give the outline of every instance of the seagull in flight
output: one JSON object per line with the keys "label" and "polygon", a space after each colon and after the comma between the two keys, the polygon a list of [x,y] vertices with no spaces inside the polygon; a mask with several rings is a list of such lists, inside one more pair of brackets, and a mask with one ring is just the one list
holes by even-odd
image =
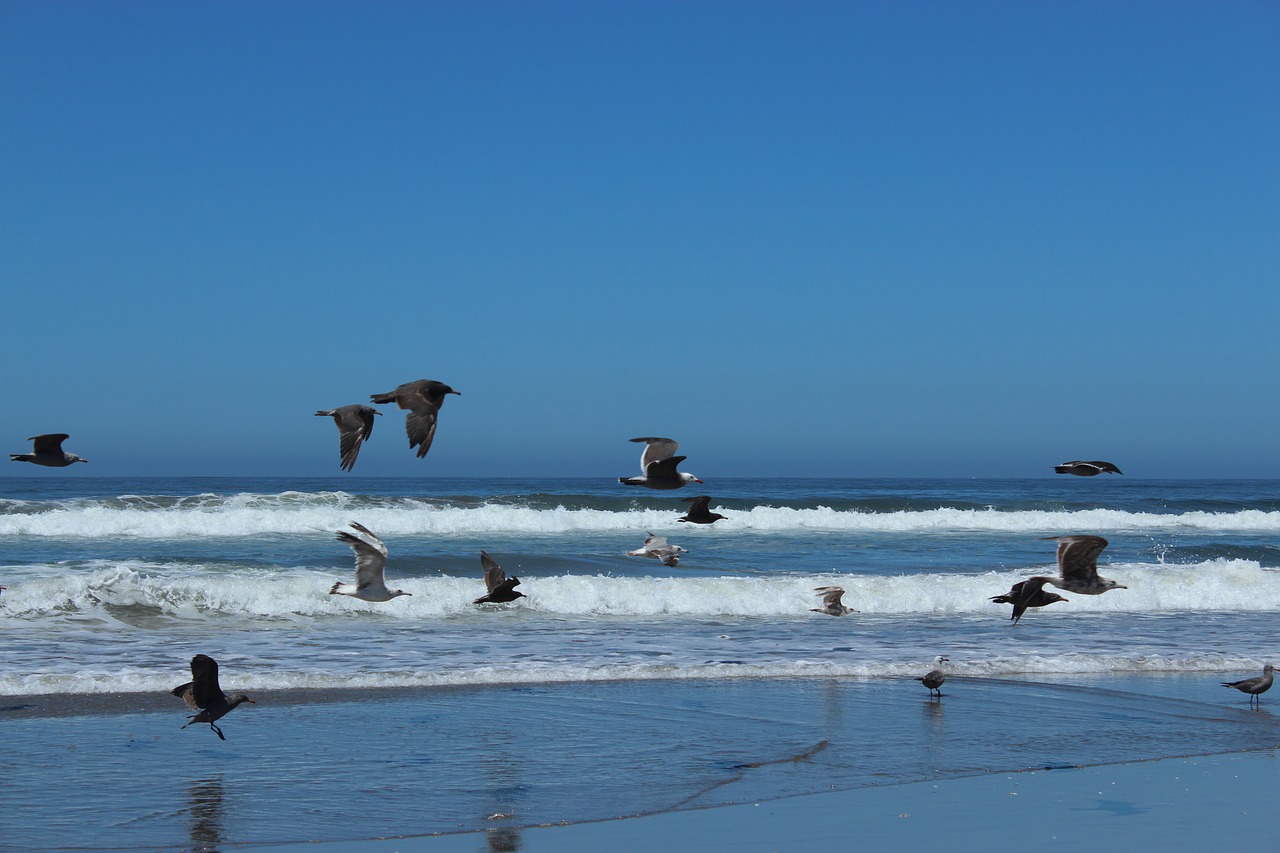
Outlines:
{"label": "seagull in flight", "polygon": [[402,384],[391,392],[371,395],[371,401],[378,404],[396,403],[399,408],[410,411],[406,418],[406,429],[411,449],[417,447],[417,458],[423,458],[428,453],[435,435],[438,413],[447,394],[462,394],[441,382],[425,379]]}
{"label": "seagull in flight", "polygon": [[520,584],[520,580],[516,577],[507,578],[501,566],[486,552],[480,551],[487,593],[472,602],[476,604],[489,603],[503,603],[513,601],[521,597],[525,597],[523,593],[514,590],[514,587]]}
{"label": "seagull in flight", "polygon": [[339,581],[334,584],[329,594],[348,595],[368,602],[381,602],[412,594],[400,589],[392,590],[387,588],[384,578],[384,568],[388,551],[383,542],[368,529],[356,522],[351,522],[349,526],[357,532],[337,531],[337,539],[352,546],[356,563],[356,583],[352,585]]}
{"label": "seagull in flight", "polygon": [[340,468],[348,472],[352,470],[363,442],[370,438],[374,423],[374,417],[382,413],[369,406],[354,404],[333,409],[316,411],[314,416],[331,416],[336,423],[340,436]]}
{"label": "seagull in flight", "polygon": [[846,591],[841,587],[835,586],[816,587],[814,591],[820,595],[824,606],[820,608],[811,608],[811,612],[816,612],[834,616],[841,616],[857,611],[842,604],[842,597]]}
{"label": "seagull in flight", "polygon": [[34,442],[32,453],[20,454],[10,454],[10,461],[28,462],[47,467],[66,467],[78,462],[88,462],[88,460],[68,452],[64,452],[61,445],[63,441],[69,438],[69,434],[45,434],[32,437],[27,440]]}
{"label": "seagull in flight", "polygon": [[630,441],[647,445],[641,456],[642,475],[638,477],[621,477],[617,480],[623,484],[662,490],[678,489],[692,482],[703,483],[700,479],[690,473],[677,471],[677,465],[688,457],[674,455],[679,445],[675,440],[668,438],[652,437],[632,438]]}
{"label": "seagull in flight", "polygon": [[255,701],[242,693],[228,698],[219,686],[217,661],[203,654],[196,654],[191,661],[192,680],[173,689],[171,693],[185,702],[190,709],[199,713],[191,715],[183,729],[194,723],[208,723],[212,731],[223,741],[227,739],[215,722],[245,701],[255,705]]}
{"label": "seagull in flight", "polygon": [[1061,463],[1053,469],[1060,474],[1071,474],[1079,476],[1095,476],[1104,472],[1118,474],[1124,474],[1115,464],[1103,461],[1077,461]]}
{"label": "seagull in flight", "polygon": [[1112,580],[1100,577],[1097,571],[1097,558],[1109,543],[1105,538],[1089,535],[1075,535],[1063,537],[1046,537],[1050,540],[1058,542],[1057,559],[1060,578],[1048,578],[1048,583],[1066,591],[1086,595],[1099,595],[1111,589],[1128,589],[1124,585]]}

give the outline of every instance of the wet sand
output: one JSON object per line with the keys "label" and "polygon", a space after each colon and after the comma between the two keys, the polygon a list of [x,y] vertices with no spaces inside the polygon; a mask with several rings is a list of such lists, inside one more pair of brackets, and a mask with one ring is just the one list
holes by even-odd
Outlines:
{"label": "wet sand", "polygon": [[1250,710],[1245,696],[1218,686],[1222,673],[1008,679],[950,678],[939,701],[910,679],[745,679],[266,692],[220,721],[226,742],[201,725],[181,730],[187,710],[173,696],[145,694],[0,697],[1,771],[0,812],[21,817],[4,839],[14,849],[117,848],[216,849],[226,847],[395,850],[796,849],[846,849],[852,841],[882,847],[931,842],[957,849],[1032,839],[1098,847],[1169,837],[1176,847],[1203,847],[1216,831],[1255,833],[1250,819],[1275,778],[1280,722],[1264,696],[1261,710]]}

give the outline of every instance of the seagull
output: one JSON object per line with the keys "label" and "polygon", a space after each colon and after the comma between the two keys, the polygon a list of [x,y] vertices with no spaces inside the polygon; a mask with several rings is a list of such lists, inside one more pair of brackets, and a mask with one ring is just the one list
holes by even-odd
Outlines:
{"label": "seagull", "polygon": [[23,454],[10,454],[11,461],[29,462],[46,467],[67,467],[76,462],[89,462],[75,454],[63,451],[61,445],[63,441],[69,438],[69,434],[45,434],[32,437],[27,440],[34,442],[33,453]]}
{"label": "seagull", "polygon": [[480,551],[487,593],[474,601],[475,604],[490,603],[503,603],[513,601],[525,595],[513,589],[520,584],[520,580],[515,577],[507,578],[502,568],[486,552]]}
{"label": "seagull", "polygon": [[1015,626],[1027,608],[1042,607],[1060,601],[1068,600],[1054,593],[1043,591],[1044,585],[1053,579],[1042,576],[1035,576],[1024,581],[1014,584],[1008,593],[989,598],[992,602],[1013,604],[1012,617]]}
{"label": "seagull", "polygon": [[1274,667],[1270,664],[1264,666],[1262,675],[1247,679],[1231,682],[1223,682],[1221,686],[1234,688],[1250,695],[1250,705],[1256,703],[1260,705],[1260,694],[1267,692],[1272,687]]}
{"label": "seagull", "polygon": [[410,441],[410,448],[418,447],[417,458],[423,458],[430,449],[436,429],[437,415],[447,394],[462,394],[447,385],[434,380],[418,380],[400,385],[392,392],[371,395],[371,401],[379,404],[396,403],[399,408],[409,410],[406,420],[406,431]]}
{"label": "seagull", "polygon": [[681,499],[691,504],[685,515],[676,521],[700,524],[711,524],[718,520],[726,519],[726,516],[716,513],[710,512],[709,505],[711,498],[707,496],[697,496],[699,497]]}
{"label": "seagull", "polygon": [[1094,476],[1104,472],[1118,474],[1124,474],[1115,464],[1103,461],[1070,461],[1054,467],[1055,472],[1061,474],[1071,474],[1079,476]]}
{"label": "seagull", "polygon": [[669,544],[666,538],[648,533],[641,548],[626,553],[630,556],[650,557],[660,560],[665,566],[674,567],[678,564],[680,553],[687,553],[687,549],[680,546]]}
{"label": "seagull", "polygon": [[399,589],[392,591],[385,585],[384,570],[387,554],[386,546],[378,537],[359,523],[351,522],[350,526],[358,532],[353,534],[345,530],[337,531],[337,539],[351,545],[355,554],[356,564],[356,582],[354,586],[339,581],[334,584],[329,594],[348,595],[368,602],[382,602],[398,597],[412,594]]}
{"label": "seagull", "polygon": [[316,411],[314,416],[331,416],[337,425],[340,435],[340,469],[347,471],[352,471],[363,442],[369,439],[374,425],[374,416],[381,415],[379,411],[369,406],[354,404],[333,409]]}
{"label": "seagull", "polygon": [[679,445],[675,440],[668,438],[652,437],[632,438],[630,441],[647,444],[641,459],[642,477],[618,478],[621,484],[640,486],[661,490],[670,490],[680,488],[692,482],[702,484],[701,480],[692,474],[676,471],[678,464],[688,457],[674,455]]}
{"label": "seagull", "polygon": [[1057,561],[1061,578],[1048,578],[1048,583],[1066,591],[1086,595],[1099,595],[1111,589],[1127,589],[1127,587],[1112,580],[1100,577],[1097,572],[1097,557],[1109,544],[1105,538],[1089,535],[1076,535],[1063,537],[1046,537],[1046,539],[1058,542]]}
{"label": "seagull", "polygon": [[937,697],[941,697],[940,687],[945,681],[945,675],[941,667],[943,662],[949,661],[949,658],[939,655],[934,658],[934,669],[921,678],[917,679],[930,689],[931,697],[936,690]]}
{"label": "seagull", "polygon": [[212,731],[222,740],[227,740],[216,722],[243,702],[256,703],[243,693],[229,698],[223,693],[218,681],[218,663],[213,659],[203,654],[196,654],[191,661],[192,680],[171,690],[172,695],[182,699],[196,714],[190,716],[183,729],[194,723],[208,723]]}
{"label": "seagull", "polygon": [[824,606],[820,608],[811,608],[811,612],[816,612],[834,616],[841,616],[857,611],[844,605],[841,600],[845,591],[842,587],[834,586],[818,587],[813,590],[821,595]]}

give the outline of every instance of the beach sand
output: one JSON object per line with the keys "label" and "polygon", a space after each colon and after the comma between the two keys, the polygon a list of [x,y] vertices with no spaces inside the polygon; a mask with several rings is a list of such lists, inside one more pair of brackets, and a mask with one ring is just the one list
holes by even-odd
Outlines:
{"label": "beach sand", "polygon": [[185,709],[172,697],[148,695],[0,697],[0,769],[8,783],[0,793],[0,812],[10,818],[1,844],[14,849],[219,849],[224,848],[408,850],[814,850],[938,843],[957,849],[1044,842],[1070,849],[1162,842],[1180,850],[1208,847],[1220,833],[1266,845],[1280,727],[1267,702],[1251,711],[1246,696],[1220,688],[1221,673],[1009,679],[951,678],[937,701],[910,679],[781,679],[667,680],[427,689],[265,692],[221,721],[225,743],[201,725],[181,730]]}

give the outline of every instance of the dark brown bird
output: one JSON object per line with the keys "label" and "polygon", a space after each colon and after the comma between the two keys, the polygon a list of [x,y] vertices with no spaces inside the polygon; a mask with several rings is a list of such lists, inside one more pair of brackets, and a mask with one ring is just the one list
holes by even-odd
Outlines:
{"label": "dark brown bird", "polygon": [[710,496],[700,496],[692,498],[682,499],[691,504],[685,515],[676,521],[700,524],[711,524],[718,520],[726,519],[728,517],[709,511]]}
{"label": "dark brown bird", "polygon": [[374,417],[382,413],[369,406],[354,404],[329,410],[322,410],[315,412],[315,416],[331,416],[338,427],[340,438],[340,468],[345,471],[352,471],[363,442],[370,438],[374,423]]}
{"label": "dark brown bird", "polygon": [[1124,473],[1113,463],[1102,461],[1070,461],[1054,467],[1055,473],[1066,474],[1071,474],[1079,476],[1094,476],[1104,472],[1118,474]]}
{"label": "dark brown bird", "polygon": [[63,441],[69,438],[69,434],[44,434],[27,439],[34,442],[32,453],[22,454],[10,454],[11,461],[19,461],[28,462],[47,467],[66,467],[78,462],[87,462],[88,460],[68,452],[64,452],[61,446]]}
{"label": "dark brown bird", "polygon": [[204,654],[196,654],[191,661],[192,681],[174,688],[171,693],[185,702],[189,708],[199,712],[191,716],[183,729],[194,723],[207,723],[220,739],[227,740],[215,722],[243,702],[257,703],[242,693],[229,698],[223,692],[218,683],[218,663]]}
{"label": "dark brown bird", "polygon": [[1221,686],[1234,688],[1250,695],[1250,705],[1256,703],[1260,705],[1260,695],[1268,691],[1273,683],[1273,675],[1274,667],[1270,664],[1266,664],[1262,675],[1247,679],[1231,682],[1224,682]]}
{"label": "dark brown bird", "polygon": [[940,687],[945,681],[945,674],[942,669],[942,663],[949,661],[949,658],[942,656],[936,656],[934,660],[934,669],[922,677],[918,679],[930,690],[931,696],[936,692],[938,697],[941,697]]}
{"label": "dark brown bird", "polygon": [[400,385],[392,392],[371,395],[371,401],[380,404],[395,403],[401,409],[409,410],[406,420],[406,429],[411,449],[418,446],[417,457],[422,459],[430,449],[436,430],[437,416],[446,395],[461,393],[436,380],[418,380]]}
{"label": "dark brown bird", "polygon": [[520,580],[516,577],[507,578],[501,566],[485,552],[481,550],[481,559],[487,593],[474,601],[475,604],[490,603],[503,603],[513,601],[521,597],[525,597],[523,593],[514,590],[514,587],[520,584]]}
{"label": "dark brown bird", "polygon": [[1061,589],[1082,595],[1099,595],[1111,589],[1127,589],[1127,587],[1112,580],[1100,577],[1097,571],[1097,558],[1109,543],[1104,537],[1086,535],[1046,538],[1058,542],[1057,559],[1060,575],[1058,579],[1050,578],[1048,582]]}
{"label": "dark brown bird", "polygon": [[1043,591],[1044,584],[1048,583],[1053,579],[1043,576],[1035,576],[1024,581],[1014,584],[1008,593],[992,597],[990,600],[997,603],[1007,603],[1013,605],[1012,618],[1015,624],[1019,621],[1024,612],[1029,608],[1046,606],[1056,602],[1069,600],[1054,593]]}

